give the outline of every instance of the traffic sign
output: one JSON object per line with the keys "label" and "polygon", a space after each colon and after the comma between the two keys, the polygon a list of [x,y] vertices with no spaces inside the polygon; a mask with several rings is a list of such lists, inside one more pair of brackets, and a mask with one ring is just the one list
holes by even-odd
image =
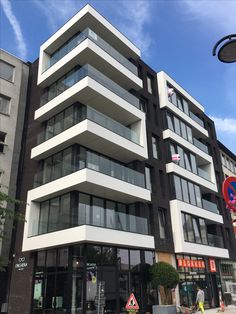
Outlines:
{"label": "traffic sign", "polygon": [[133,293],[131,293],[128,300],[126,305],[125,307],[127,311],[134,310],[139,310],[139,306],[137,301]]}
{"label": "traffic sign", "polygon": [[235,206],[229,201],[232,201],[236,195],[236,177],[235,177],[232,176],[225,179],[222,185],[222,191],[226,204],[227,202],[228,207],[234,211],[235,211]]}

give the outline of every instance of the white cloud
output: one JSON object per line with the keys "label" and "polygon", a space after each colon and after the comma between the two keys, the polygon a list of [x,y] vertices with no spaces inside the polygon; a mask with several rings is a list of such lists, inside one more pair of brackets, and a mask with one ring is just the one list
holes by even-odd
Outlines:
{"label": "white cloud", "polygon": [[[119,30],[138,47],[139,47],[144,55],[149,56],[149,50],[152,40],[146,29],[146,26],[149,22],[152,11],[151,6],[151,1],[143,0],[123,0],[114,2],[104,1],[91,1],[95,5],[95,9],[99,7],[99,11],[105,16],[107,11],[109,10],[113,13],[113,17]],[[70,0],[63,0],[58,4],[59,0],[33,0],[35,5],[43,12],[47,19],[47,23],[49,24],[51,31],[55,31],[65,22],[80,10],[87,3],[86,1]]]}
{"label": "white cloud", "polygon": [[217,133],[217,136],[220,141],[226,146],[235,154],[236,154],[236,119],[234,118],[220,118],[212,116],[213,117],[209,117],[214,121]]}
{"label": "white cloud", "polygon": [[187,0],[183,0],[178,3],[183,7],[182,12],[189,18],[202,19],[203,23],[207,24],[208,28],[218,32],[219,30],[226,35],[228,34],[232,34],[236,28],[236,18],[235,20],[236,12],[236,1],[228,0],[221,1],[217,0],[210,0],[212,1],[206,0],[199,1]]}
{"label": "white cloud", "polygon": [[33,0],[34,4],[43,12],[47,19],[47,23],[48,23],[51,31],[54,32],[66,22],[75,14],[86,4],[84,1],[68,0],[58,1],[60,0]]}
{"label": "white cloud", "polygon": [[[236,25],[236,1],[228,0],[221,1],[217,0],[205,1],[206,0],[199,1],[183,0],[178,2],[181,7],[180,12],[185,15],[185,19],[194,19],[199,21],[199,31],[204,34],[208,34],[212,39],[212,48],[215,43],[222,37],[230,34],[235,33]],[[235,107],[236,93],[236,67],[226,63],[225,67],[221,67],[224,84],[220,86],[220,88],[224,95],[225,101],[225,107],[227,104],[228,111],[236,117]]]}
{"label": "white cloud", "polygon": [[151,1],[146,1],[142,0],[132,1],[122,0],[121,2],[117,2],[118,6],[114,7],[119,15],[119,29],[138,47],[144,55],[149,56],[150,47],[153,41],[150,35],[147,30],[147,24],[149,24],[151,20],[152,10],[152,5]]}
{"label": "white cloud", "polygon": [[19,54],[21,59],[26,59],[27,54],[27,50],[25,40],[24,40],[20,24],[13,12],[11,4],[9,0],[1,0],[1,4],[4,12],[8,21],[12,27],[16,38]]}

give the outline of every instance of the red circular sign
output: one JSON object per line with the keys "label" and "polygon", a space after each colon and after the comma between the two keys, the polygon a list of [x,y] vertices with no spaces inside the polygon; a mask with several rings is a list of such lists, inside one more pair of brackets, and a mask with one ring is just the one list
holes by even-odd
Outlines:
{"label": "red circular sign", "polygon": [[227,202],[228,207],[234,211],[236,211],[236,206],[229,202],[235,199],[234,198],[236,197],[236,177],[229,177],[225,179],[222,186],[222,191],[226,204]]}

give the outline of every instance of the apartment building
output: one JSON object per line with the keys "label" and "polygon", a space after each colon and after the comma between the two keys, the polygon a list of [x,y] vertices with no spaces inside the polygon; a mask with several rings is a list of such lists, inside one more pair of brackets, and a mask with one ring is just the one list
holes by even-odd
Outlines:
{"label": "apartment building", "polygon": [[[178,269],[182,282],[173,294],[173,302],[191,305],[196,296],[195,285],[199,284],[206,289],[207,301],[210,307],[218,305],[218,290],[220,286],[219,260],[233,258],[236,251],[233,240],[227,241],[225,228],[230,222],[224,211],[219,186],[223,177],[213,121],[204,114],[204,108],[164,72],[157,73],[142,61],[140,50],[88,4],[46,41],[40,48],[39,59],[31,64],[27,119],[28,128],[26,135],[21,196],[26,202],[26,222],[18,224],[9,303],[9,313],[98,313],[99,303],[109,313],[124,313],[126,303],[131,292],[135,294],[141,313],[151,312],[153,304],[159,303],[158,296],[148,281],[147,270],[156,261],[166,261]],[[179,163],[172,162],[172,156],[178,154]]]}
{"label": "apartment building", "polygon": [[39,60],[32,64],[31,70],[32,82],[30,87],[28,121],[29,127],[26,139],[24,174],[22,185],[22,198],[27,200],[25,225],[19,224],[17,233],[21,235],[24,226],[23,242],[20,235],[16,240],[15,262],[9,307],[9,313],[58,313],[66,311],[73,313],[95,312],[97,304],[97,285],[102,286],[105,291],[103,301],[107,311],[123,312],[130,291],[134,291],[143,308],[149,306],[148,294],[142,292],[149,289],[144,274],[145,266],[154,263],[154,237],[151,230],[149,217],[150,211],[148,204],[151,200],[150,175],[147,168],[145,176],[143,163],[148,157],[145,114],[135,93],[143,88],[143,82],[138,76],[137,62],[141,51],[88,4],[41,46]]}
{"label": "apartment building", "polygon": [[[236,264],[235,260],[222,260],[220,264],[221,277],[223,292],[230,293],[232,298],[232,301],[236,302]],[[228,177],[236,177],[236,156],[225,146],[219,141],[218,140],[218,144],[220,152],[222,165],[222,169],[224,176],[224,180]],[[236,213],[232,212],[231,213],[231,221],[232,221],[235,238],[236,238]],[[228,214],[229,215],[230,213],[229,209],[225,208],[225,210]]]}
{"label": "apartment building", "polygon": [[[29,67],[25,62],[8,53],[1,49],[0,50],[0,188],[1,192],[8,194],[11,198],[16,198],[19,190],[17,187],[18,173],[18,169],[20,164],[21,152],[21,146],[25,113],[27,90]],[[4,239],[0,239],[0,255],[4,260],[4,264],[8,265],[8,262],[12,237],[12,230],[13,220],[6,220],[4,223]],[[7,266],[5,272],[0,272],[0,309],[4,308],[6,301],[7,285],[9,274],[9,266]],[[12,206],[8,206],[12,211],[16,209]]]}
{"label": "apartment building", "polygon": [[221,286],[219,263],[222,258],[228,259],[233,245],[235,249],[235,243],[231,233],[224,229],[229,226],[229,217],[224,210],[224,205],[221,195],[221,183],[223,178],[220,163],[220,156],[218,151],[214,124],[204,113],[204,107],[164,72],[157,73],[160,101],[160,105],[166,120],[166,126],[163,131],[163,138],[166,142],[168,153],[166,168],[169,178],[171,192],[170,205],[172,227],[177,267],[180,275],[179,294],[181,304],[194,305],[196,293],[195,289],[197,285],[205,289],[206,303],[209,307],[219,305],[218,292]]}

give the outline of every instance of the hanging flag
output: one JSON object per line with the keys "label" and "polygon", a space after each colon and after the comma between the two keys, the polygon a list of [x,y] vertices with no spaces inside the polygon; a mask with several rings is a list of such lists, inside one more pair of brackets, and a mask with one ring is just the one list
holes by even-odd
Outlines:
{"label": "hanging flag", "polygon": [[180,160],[180,155],[178,154],[173,154],[172,157],[172,161],[175,162],[179,162]]}

